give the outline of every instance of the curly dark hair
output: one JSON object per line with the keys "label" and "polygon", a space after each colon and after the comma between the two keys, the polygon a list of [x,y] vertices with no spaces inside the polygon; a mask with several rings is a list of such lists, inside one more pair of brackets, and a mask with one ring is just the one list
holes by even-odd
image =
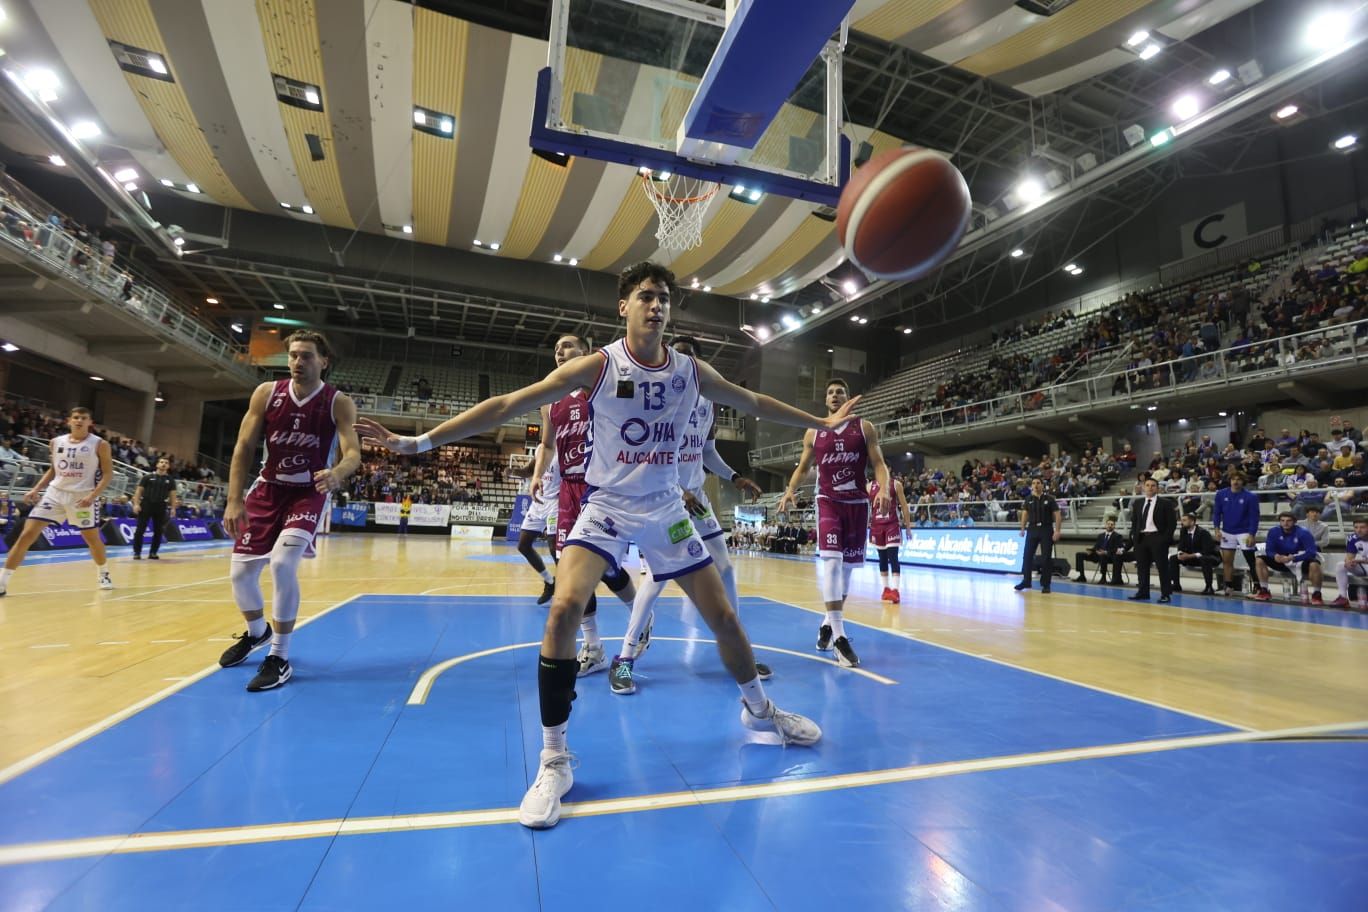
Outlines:
{"label": "curly dark hair", "polygon": [[618,285],[619,300],[626,300],[635,288],[648,279],[667,286],[672,300],[677,296],[678,288],[675,275],[669,268],[651,261],[641,261],[626,268],[620,273]]}

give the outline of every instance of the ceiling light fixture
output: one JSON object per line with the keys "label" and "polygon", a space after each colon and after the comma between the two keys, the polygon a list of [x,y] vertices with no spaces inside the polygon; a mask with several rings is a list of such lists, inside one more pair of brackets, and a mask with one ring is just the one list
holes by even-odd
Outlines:
{"label": "ceiling light fixture", "polygon": [[1291,117],[1298,113],[1299,107],[1294,104],[1288,104],[1277,110],[1274,116],[1278,119],[1283,120]]}
{"label": "ceiling light fixture", "polygon": [[162,75],[167,75],[169,71],[164,61],[159,56],[149,56],[148,61],[149,67],[152,71]]}
{"label": "ceiling light fixture", "polygon": [[69,129],[73,137],[79,140],[83,140],[92,139],[101,135],[101,128],[92,121],[81,121],[72,125]]}
{"label": "ceiling light fixture", "polygon": [[1134,33],[1128,38],[1126,43],[1128,47],[1136,47],[1142,44],[1148,40],[1150,36],[1148,31],[1140,30]]}
{"label": "ceiling light fixture", "polygon": [[192,182],[186,185],[186,191],[193,193],[198,194],[202,192],[198,186],[198,185]]}
{"label": "ceiling light fixture", "polygon": [[284,311],[282,310],[286,310],[286,306],[282,303],[278,302],[274,302],[272,306],[274,309]]}
{"label": "ceiling light fixture", "polygon": [[1162,48],[1157,43],[1149,43],[1139,53],[1140,60],[1150,60],[1161,52]]}
{"label": "ceiling light fixture", "polygon": [[1016,187],[1016,194],[1024,203],[1031,203],[1040,199],[1045,194],[1045,189],[1039,180],[1029,177],[1022,180]]}
{"label": "ceiling light fixture", "polygon": [[89,375],[89,379],[93,381],[99,382],[103,382],[105,378],[95,375]]}
{"label": "ceiling light fixture", "polygon": [[406,224],[402,226],[401,230],[403,234],[409,235],[413,234],[413,228],[411,224]]}
{"label": "ceiling light fixture", "polygon": [[1229,70],[1223,68],[1218,70],[1209,77],[1207,81],[1209,85],[1216,86],[1221,84],[1231,79],[1231,74]]}
{"label": "ceiling light fixture", "polygon": [[57,167],[64,167],[66,164],[64,160],[60,155],[53,154],[48,156],[49,163]]}
{"label": "ceiling light fixture", "polygon": [[207,297],[205,302],[212,305],[216,305],[220,303],[219,299],[215,297]]}
{"label": "ceiling light fixture", "polygon": [[1015,258],[1019,258],[1024,257],[1025,253],[1024,249],[1020,248],[1016,248],[1011,251],[1011,257]]}
{"label": "ceiling light fixture", "polygon": [[130,168],[124,168],[114,173],[115,179],[121,182],[128,182],[136,180],[138,176],[136,169]]}

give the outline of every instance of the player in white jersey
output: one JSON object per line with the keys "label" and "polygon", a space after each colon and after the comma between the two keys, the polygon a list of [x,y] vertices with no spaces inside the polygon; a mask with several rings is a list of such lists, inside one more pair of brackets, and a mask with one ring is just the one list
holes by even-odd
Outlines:
{"label": "player in white jersey", "polygon": [[[704,490],[705,470],[727,479],[740,491],[749,491],[754,497],[762,493],[758,485],[733,470],[718,453],[714,437],[715,414],[712,403],[700,396],[687,421],[679,442],[679,470],[683,501],[696,531],[720,572],[732,611],[740,615],[735,568],[730,561],[722,527]],[[633,676],[634,662],[644,651],[641,641],[653,622],[653,606],[667,584],[663,581],[653,580],[642,584],[638,590],[620,655],[613,660],[609,675],[610,689],[614,694],[627,695],[637,692]],[[672,346],[675,350],[692,358],[700,357],[701,347],[695,337],[681,336],[674,339]],[[767,665],[757,662],[756,671],[761,680],[769,680],[773,674]]]}
{"label": "player in white jersey", "polygon": [[50,443],[51,456],[49,468],[24,498],[25,503],[36,504],[30,513],[19,538],[8,555],[0,575],[0,597],[6,594],[9,579],[21,563],[27,551],[47,525],[65,522],[78,529],[90,552],[97,569],[97,586],[107,591],[114,588],[107,568],[105,546],[100,537],[95,504],[113,479],[112,452],[109,443],[91,432],[92,420],[90,409],[82,407],[71,408],[68,418],[69,433],[53,438]]}
{"label": "player in white jersey", "polygon": [[559,467],[552,459],[548,468],[537,477],[536,467],[543,463],[542,447],[539,443],[534,464],[530,468],[529,487],[532,503],[524,518],[519,534],[517,549],[527,562],[543,581],[543,591],[536,601],[539,605],[548,603],[554,591],[554,578],[535,547],[536,541],[543,533],[547,533],[551,555],[556,560],[555,536],[560,478]]}
{"label": "player in white jersey", "polygon": [[673,351],[662,344],[676,286],[673,274],[663,266],[647,262],[628,267],[619,277],[619,314],[626,320],[626,337],[601,350],[566,363],[540,381],[506,395],[492,397],[419,437],[399,437],[370,419],[359,420],[357,430],[396,452],[411,454],[496,428],[532,407],[554,401],[580,387],[591,388],[593,446],[586,471],[589,495],[564,549],[538,661],[539,691],[544,744],[536,777],[520,805],[519,822],[533,828],[553,827],[560,818],[561,798],[574,783],[566,734],[577,674],[576,635],[582,610],[606,570],[619,566],[629,541],[636,541],[657,580],[676,579],[714,633],[723,662],[742,691],[742,723],[753,730],[773,733],[782,743],[808,745],[821,739],[820,727],[805,717],[779,710],[765,695],[749,640],[729,604],[721,576],[696,533],[681,500],[677,460],[679,436],[699,395],[782,424],[825,429],[847,421],[856,398],[835,414],[823,419],[730,383],[710,367]]}

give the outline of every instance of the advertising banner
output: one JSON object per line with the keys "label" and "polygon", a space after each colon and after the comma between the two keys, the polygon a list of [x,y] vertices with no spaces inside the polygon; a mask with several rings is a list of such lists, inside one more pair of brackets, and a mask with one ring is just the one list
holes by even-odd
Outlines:
{"label": "advertising banner", "polygon": [[519,537],[523,521],[531,505],[532,499],[529,494],[518,494],[515,498],[511,515],[506,532],[506,541],[516,541]]}
{"label": "advertising banner", "polygon": [[456,523],[493,525],[497,522],[499,510],[497,506],[478,504],[452,504],[450,508],[450,521]]}
{"label": "advertising banner", "polygon": [[172,519],[167,521],[164,530],[167,539],[171,541],[191,542],[212,540],[216,537],[204,520],[194,519]]}
{"label": "advertising banner", "polygon": [[[409,519],[410,526],[444,526],[449,523],[451,507],[447,505],[427,504],[413,504]],[[375,507],[377,524],[398,526],[400,518],[400,504],[376,502]]]}
{"label": "advertising banner", "polygon": [[[107,520],[102,531],[102,536],[107,544],[116,545],[130,544],[133,542],[137,524],[137,518],[117,518]],[[147,544],[151,541],[153,533],[150,523],[144,531],[143,543]]]}
{"label": "advertising banner", "polygon": [[332,521],[333,525],[364,528],[367,521],[369,505],[365,502],[353,502],[345,506],[333,506],[332,511]]}
{"label": "advertising banner", "polygon": [[489,525],[452,524],[451,529],[451,538],[456,539],[478,541],[489,541],[493,538],[494,527]]}
{"label": "advertising banner", "polygon": [[59,549],[77,547],[84,547],[85,543],[79,530],[64,522],[60,524],[46,524],[34,545],[36,550]]}
{"label": "advertising banner", "polygon": [[[915,529],[907,533],[898,552],[901,563],[940,567],[1016,573],[1020,572],[1024,540],[1015,530],[980,530],[966,528],[962,529]],[[878,555],[872,546],[867,546],[865,559],[877,561]]]}

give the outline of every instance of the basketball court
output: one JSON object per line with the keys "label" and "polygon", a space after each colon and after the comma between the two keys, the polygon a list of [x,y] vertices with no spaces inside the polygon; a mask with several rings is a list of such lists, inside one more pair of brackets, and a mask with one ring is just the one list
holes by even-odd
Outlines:
{"label": "basketball court", "polygon": [[[604,674],[580,681],[570,744],[581,764],[560,827],[535,834],[516,824],[516,804],[535,770],[540,742],[534,655],[544,619],[535,578],[512,548],[414,537],[332,535],[305,571],[295,679],[281,690],[251,695],[242,689],[254,663],[220,670],[214,659],[240,623],[230,602],[223,549],[170,551],[159,564],[114,560],[116,592],[84,588],[85,565],[53,562],[24,568],[3,603],[4,661],[29,670],[7,681],[0,812],[0,892],[6,908],[354,908],[382,903],[422,909],[481,902],[519,909],[592,908],[623,890],[671,908],[790,909],[852,903],[871,908],[1352,908],[1366,885],[1359,855],[1368,805],[1363,778],[1368,689],[1361,667],[1368,617],[1330,610],[1269,607],[1182,595],[1174,606],[1133,605],[1118,592],[1058,582],[1053,596],[1014,594],[1010,576],[908,568],[902,605],[881,605],[875,568],[856,572],[848,612],[863,667],[842,669],[812,648],[819,608],[809,561],[738,556],[744,620],[762,658],[774,667],[777,699],[818,719],[826,735],[816,748],[778,748],[740,726],[736,693],[700,620],[666,597],[632,697],[612,696]],[[602,631],[620,637],[627,613],[604,593]]]}

